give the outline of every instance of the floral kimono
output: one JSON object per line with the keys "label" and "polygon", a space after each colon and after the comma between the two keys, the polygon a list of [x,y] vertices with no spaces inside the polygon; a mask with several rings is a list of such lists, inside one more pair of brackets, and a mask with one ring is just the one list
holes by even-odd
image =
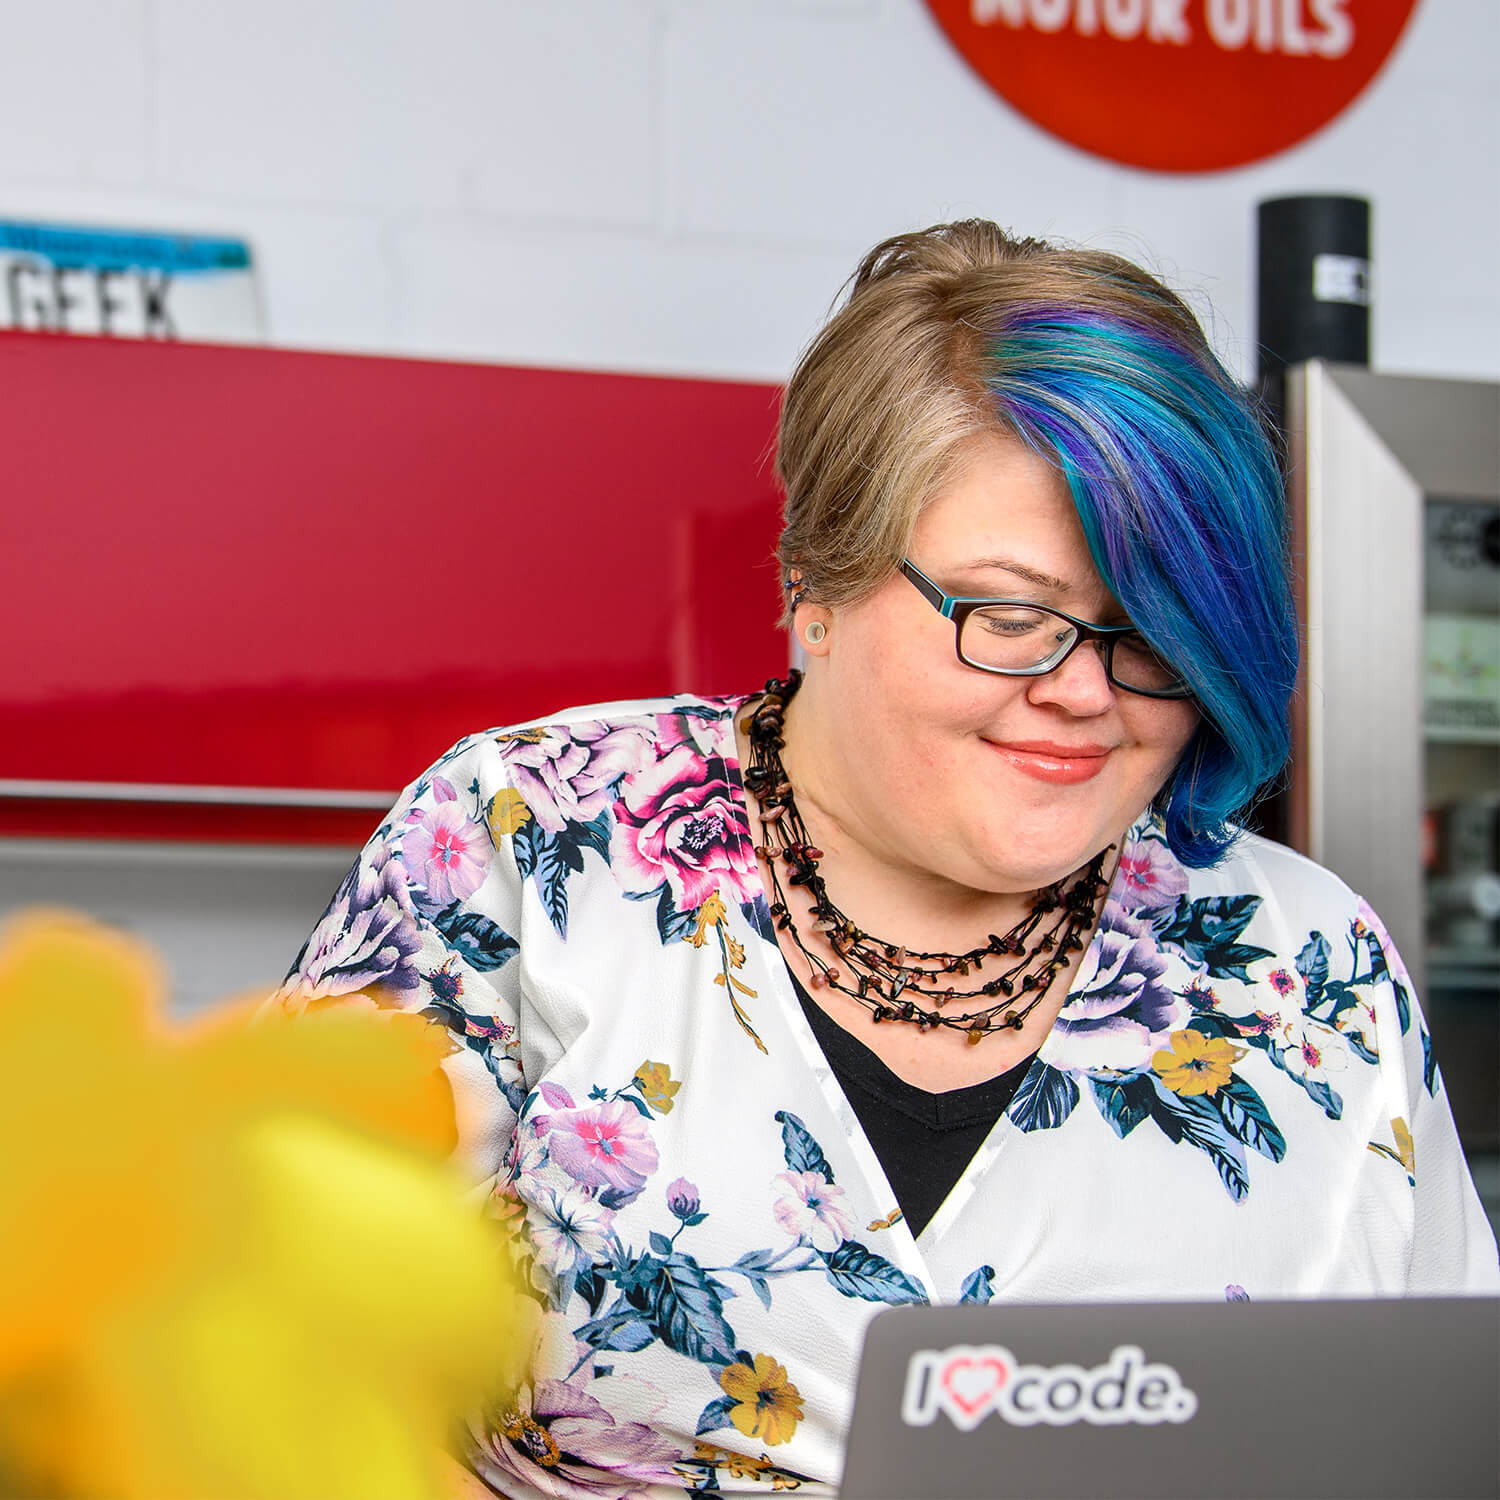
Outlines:
{"label": "floral kimono", "polygon": [[1130,831],[1096,934],[1075,970],[1069,998],[1008,1108],[930,1223],[915,1238],[803,1015],[772,930],[736,758],[732,701],[686,698],[574,710],[550,723],[472,735],[406,790],[336,894],[282,992],[290,1008],[360,990],[447,1027],[462,1160],[499,1215],[521,1230],[525,1271],[544,1310],[529,1386],[473,1425],[467,1461],[502,1496],[833,1493],[865,1325],[885,1305],[919,1302],[1271,1298],[1496,1290],[1496,1246],[1468,1179],[1416,997],[1376,915],[1336,878],[1292,852],[1250,836],[1214,871],[1185,870],[1148,813]]}

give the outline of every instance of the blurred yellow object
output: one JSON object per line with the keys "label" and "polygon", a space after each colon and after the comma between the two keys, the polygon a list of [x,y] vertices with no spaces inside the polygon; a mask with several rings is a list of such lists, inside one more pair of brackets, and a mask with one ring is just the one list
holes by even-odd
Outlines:
{"label": "blurred yellow object", "polygon": [[452,1102],[438,1065],[453,1046],[439,1027],[358,1001],[289,1020],[245,1002],[201,1024],[171,1029],[162,1018],[159,969],[141,945],[76,916],[35,912],[9,927],[0,950],[0,1494],[161,1500],[430,1497],[458,1488],[441,1448],[459,1416],[519,1381],[533,1308],[510,1277],[506,1241],[462,1199],[443,1162],[452,1142]]}

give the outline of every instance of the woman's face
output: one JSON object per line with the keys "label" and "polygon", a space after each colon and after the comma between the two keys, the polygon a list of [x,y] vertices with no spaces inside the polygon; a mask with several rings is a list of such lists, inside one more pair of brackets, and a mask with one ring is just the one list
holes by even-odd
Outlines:
{"label": "woman's face", "polygon": [[[828,634],[809,650],[808,706],[814,740],[831,758],[818,779],[819,799],[872,855],[901,867],[994,893],[1030,890],[1064,877],[1120,836],[1168,778],[1199,721],[1191,701],[1150,699],[1111,686],[1096,645],[1079,646],[1056,671],[1036,678],[1012,678],[981,672],[957,660],[953,628],[903,575],[857,605],[828,609],[803,605],[796,620],[800,632],[813,617],[825,620]],[[908,554],[916,565],[950,595],[1018,598],[1052,606],[1099,625],[1127,620],[1094,569],[1075,508],[1060,473],[1013,437],[988,434],[973,441],[965,466],[923,511]]]}

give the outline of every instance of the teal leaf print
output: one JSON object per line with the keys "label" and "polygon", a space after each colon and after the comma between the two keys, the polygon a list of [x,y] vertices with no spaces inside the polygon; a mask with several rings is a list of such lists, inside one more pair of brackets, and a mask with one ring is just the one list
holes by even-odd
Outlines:
{"label": "teal leaf print", "polygon": [[1172,921],[1162,935],[1162,944],[1178,947],[1190,961],[1204,964],[1211,976],[1249,981],[1247,964],[1271,956],[1270,950],[1237,942],[1238,938],[1258,910],[1262,898],[1252,893],[1229,897],[1205,897],[1191,902],[1181,896]]}
{"label": "teal leaf print", "polygon": [[1304,980],[1307,996],[1307,1005],[1310,1010],[1319,1003],[1323,988],[1330,975],[1331,945],[1320,932],[1314,931],[1309,934],[1309,939],[1295,959],[1295,967]]}
{"label": "teal leaf print", "polygon": [[722,1429],[730,1425],[730,1414],[737,1403],[734,1397],[724,1396],[709,1403],[703,1410],[698,1419],[695,1430],[695,1436],[701,1436]]}
{"label": "teal leaf print", "polygon": [[1234,1075],[1213,1095],[1213,1101],[1232,1136],[1274,1162],[1282,1161],[1286,1150],[1285,1136],[1273,1121],[1263,1101],[1252,1085],[1238,1075]]}
{"label": "teal leaf print", "polygon": [[787,1111],[777,1111],[774,1120],[781,1125],[785,1161],[792,1172],[812,1172],[821,1176],[830,1185],[834,1183],[833,1171],[817,1143],[797,1116]]}
{"label": "teal leaf print", "polygon": [[600,854],[607,864],[610,859],[610,840],[613,817],[607,809],[588,822],[584,823],[575,822],[570,824],[580,848],[587,847]]}
{"label": "teal leaf print", "polygon": [[1140,1074],[1109,1078],[1091,1077],[1090,1081],[1092,1093],[1100,1112],[1116,1133],[1122,1139],[1150,1115],[1154,1090],[1149,1080]]}
{"label": "teal leaf print", "polygon": [[967,1277],[962,1285],[958,1301],[962,1303],[987,1304],[992,1300],[993,1292],[994,1268],[985,1264],[977,1269]]}
{"label": "teal leaf print", "polygon": [[672,1253],[672,1244],[668,1237],[656,1231],[652,1231],[649,1237],[652,1248],[658,1255],[666,1257]]}
{"label": "teal leaf print", "polygon": [[596,1316],[603,1299],[607,1284],[596,1267],[588,1266],[577,1274],[575,1289],[587,1302],[591,1316]]}
{"label": "teal leaf print", "polygon": [[1371,967],[1370,978],[1378,983],[1390,977],[1390,972],[1383,945],[1375,932],[1366,929],[1363,936]]}
{"label": "teal leaf print", "polygon": [[630,1353],[638,1352],[653,1343],[656,1337],[649,1326],[647,1316],[643,1310],[627,1307],[591,1321],[574,1330],[574,1336],[596,1350],[607,1350]]}
{"label": "teal leaf print", "polygon": [[1065,1122],[1080,1097],[1079,1089],[1070,1075],[1037,1060],[1025,1076],[1013,1099],[1008,1111],[1010,1117],[1022,1131],[1056,1128]]}
{"label": "teal leaf print", "polygon": [[1323,1108],[1329,1119],[1337,1120],[1342,1117],[1342,1098],[1324,1081],[1308,1078],[1299,1080],[1309,1096]]}
{"label": "teal leaf print", "polygon": [[496,971],[520,950],[518,942],[487,917],[477,913],[464,913],[461,902],[455,901],[441,910],[433,919],[434,925],[450,946],[470,968],[482,972]]}
{"label": "teal leaf print", "polygon": [[1286,1073],[1322,1108],[1329,1119],[1338,1120],[1342,1115],[1342,1099],[1326,1082],[1290,1072],[1287,1068],[1282,1048],[1268,1044],[1265,1049],[1267,1055],[1276,1067]]}
{"label": "teal leaf print", "polygon": [[674,1252],[659,1260],[647,1254],[635,1267],[629,1302],[647,1313],[650,1327],[667,1346],[689,1358],[705,1364],[729,1364],[734,1356],[735,1336],[723,1313],[721,1288],[689,1254]]}
{"label": "teal leaf print", "polygon": [[569,870],[580,874],[584,868],[582,848],[574,831],[583,826],[576,823],[569,823],[562,832],[555,836],[555,846]]}
{"label": "teal leaf print", "polygon": [[695,917],[692,911],[682,912],[677,909],[669,886],[665,882],[661,887],[656,914],[658,932],[663,945],[685,938],[694,929]]}
{"label": "teal leaf print", "polygon": [[[1401,1034],[1406,1035],[1410,1029],[1411,1017],[1410,997],[1406,986],[1399,981],[1394,984],[1394,992],[1397,1008]],[[1377,1060],[1371,1057],[1371,1061]]]}
{"label": "teal leaf print", "polygon": [[1187,1023],[1187,1027],[1211,1038],[1226,1038],[1238,1040],[1240,1035],[1239,1028],[1227,1018],[1210,1011],[1200,1010],[1192,1015]]}
{"label": "teal leaf print", "polygon": [[1175,1144],[1185,1141],[1208,1154],[1231,1199],[1241,1202],[1250,1190],[1243,1145],[1232,1136],[1213,1102],[1202,1095],[1178,1096],[1153,1076],[1154,1103],[1152,1113],[1158,1125]]}
{"label": "teal leaf print", "polygon": [[535,870],[537,859],[536,840],[545,836],[533,821],[529,819],[516,829],[512,837],[513,852],[519,876],[524,880],[531,878]]}
{"label": "teal leaf print", "polygon": [[1431,1036],[1424,1027],[1418,1030],[1423,1054],[1423,1081],[1429,1095],[1435,1098],[1437,1093],[1438,1078],[1436,1057],[1433,1050]]}
{"label": "teal leaf print", "polygon": [[730,1269],[744,1277],[767,1310],[771,1309],[771,1293],[770,1284],[765,1272],[771,1269],[777,1258],[776,1253],[767,1249],[756,1249],[744,1253],[734,1261]]}
{"label": "teal leaf print", "polygon": [[833,1251],[824,1256],[828,1277],[836,1289],[847,1297],[875,1302],[896,1303],[927,1302],[926,1294],[917,1283],[886,1259],[854,1240],[845,1240]]}
{"label": "teal leaf print", "polygon": [[536,842],[536,880],[540,896],[550,921],[560,937],[567,939],[568,906],[566,879],[571,867],[567,855],[568,846],[563,845],[555,835],[543,834]]}
{"label": "teal leaf print", "polygon": [[[1344,1012],[1361,1003],[1360,992],[1348,983],[1338,979],[1329,979],[1322,990],[1318,1004],[1319,1018],[1335,1023]],[[1309,1012],[1314,1008],[1309,1004]]]}
{"label": "teal leaf print", "polygon": [[660,941],[665,945],[683,938],[693,931],[696,919],[694,911],[682,912],[676,907],[669,885],[664,883],[647,891],[623,891],[626,899],[636,901],[653,901],[657,902],[655,916]]}

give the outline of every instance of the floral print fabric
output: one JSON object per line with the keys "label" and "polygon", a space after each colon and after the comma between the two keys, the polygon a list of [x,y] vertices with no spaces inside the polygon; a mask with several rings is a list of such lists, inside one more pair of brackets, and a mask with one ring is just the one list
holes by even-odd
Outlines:
{"label": "floral print fabric", "polygon": [[874,1153],[833,1080],[795,999],[769,920],[735,759],[731,701],[681,699],[589,710],[464,740],[405,792],[333,898],[281,993],[292,1010],[358,991],[446,1027],[463,1159],[494,1213],[520,1230],[524,1269],[542,1312],[530,1381],[510,1403],[473,1420],[468,1462],[497,1493],[514,1497],[833,1492],[864,1324],[883,1306],[913,1302],[1191,1297],[1218,1299],[1495,1288],[1495,1250],[1462,1163],[1419,1006],[1378,918],[1336,879],[1292,853],[1250,838],[1216,871],[1185,871],[1148,814],[1131,829],[1096,934],[1076,969],[1069,998],[1007,1111],[920,1238],[906,1230]]}

